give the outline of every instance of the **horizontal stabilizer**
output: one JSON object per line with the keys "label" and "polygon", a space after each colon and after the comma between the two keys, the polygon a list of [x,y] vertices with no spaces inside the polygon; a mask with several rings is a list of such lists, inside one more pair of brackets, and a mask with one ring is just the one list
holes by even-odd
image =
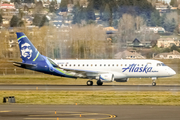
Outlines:
{"label": "horizontal stabilizer", "polygon": [[29,64],[18,62],[13,62],[13,65],[18,66],[16,67],[28,68],[36,67],[37,66],[33,64]]}

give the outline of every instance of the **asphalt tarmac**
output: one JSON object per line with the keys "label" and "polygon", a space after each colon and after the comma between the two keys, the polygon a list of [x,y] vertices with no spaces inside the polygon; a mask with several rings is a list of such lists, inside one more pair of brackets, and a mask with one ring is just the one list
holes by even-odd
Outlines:
{"label": "asphalt tarmac", "polygon": [[21,91],[28,90],[48,90],[65,91],[180,91],[180,85],[159,85],[155,86],[149,85],[105,85],[99,86],[95,85],[93,86],[81,85],[0,85],[0,90],[23,90]]}
{"label": "asphalt tarmac", "polygon": [[[11,104],[0,104],[0,120],[105,120],[109,119],[116,120],[180,120],[180,106],[169,106],[135,105],[31,105]],[[147,85],[111,85],[95,86],[97,85],[92,86],[80,85],[0,85],[0,90],[23,90],[21,91],[28,90],[45,90],[68,91],[180,91],[180,85],[159,85],[155,86]]]}
{"label": "asphalt tarmac", "polygon": [[109,106],[101,105],[26,105],[10,104],[6,104],[4,105],[0,105],[0,120],[103,120],[107,119],[118,120],[180,120],[180,106],[155,106],[127,105],[117,105],[119,106],[113,105],[115,106],[107,105]]}

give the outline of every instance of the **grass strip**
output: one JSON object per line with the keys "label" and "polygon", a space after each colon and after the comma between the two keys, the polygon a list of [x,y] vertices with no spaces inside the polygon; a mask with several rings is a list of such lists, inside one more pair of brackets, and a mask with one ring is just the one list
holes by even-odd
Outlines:
{"label": "grass strip", "polygon": [[35,90],[37,91],[0,91],[0,97],[1,99],[0,104],[2,104],[3,97],[10,96],[15,96],[17,105],[18,104],[77,104],[75,103],[80,104],[101,105],[176,105],[180,106],[180,92],[156,92],[148,91],[144,92],[138,91],[139,92],[129,91],[125,92],[121,91],[41,91]]}

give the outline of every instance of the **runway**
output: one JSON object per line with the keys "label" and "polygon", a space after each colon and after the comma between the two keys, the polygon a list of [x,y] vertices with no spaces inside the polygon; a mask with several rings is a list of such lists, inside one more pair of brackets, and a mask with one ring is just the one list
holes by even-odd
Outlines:
{"label": "runway", "polygon": [[180,110],[180,106],[142,106],[134,105],[136,106],[130,105],[120,105],[116,106],[116,105],[112,106],[98,105],[23,105],[12,104],[8,105],[0,105],[0,120],[105,120],[109,119],[116,120],[179,120],[180,118],[180,113],[179,115]]}
{"label": "runway", "polygon": [[24,91],[25,90],[48,90],[65,91],[180,91],[180,86],[178,85],[159,85],[155,86],[147,85],[107,85],[99,86],[93,85],[95,86],[78,85],[0,85],[0,90],[20,90]]}
{"label": "runway", "polygon": [[[164,106],[142,105],[30,105],[14,104],[10,104],[6,103],[0,105],[0,120],[112,120],[167,120],[180,120],[180,106]],[[35,90],[42,90],[42,91],[46,90],[52,91],[50,90],[61,91],[180,91],[180,85],[159,85],[155,86],[147,85],[107,85],[99,86],[93,85],[95,86],[77,85],[0,85],[0,90],[7,90],[11,91],[16,90],[24,91]]]}

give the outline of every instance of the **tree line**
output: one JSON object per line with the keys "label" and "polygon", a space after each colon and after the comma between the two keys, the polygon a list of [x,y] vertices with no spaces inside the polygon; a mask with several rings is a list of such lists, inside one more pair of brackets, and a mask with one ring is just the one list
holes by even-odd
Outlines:
{"label": "tree line", "polygon": [[[74,15],[72,24],[81,24],[85,22],[89,24],[95,23],[96,18],[99,17],[99,18],[105,26],[112,26],[116,28],[118,27],[119,21],[122,17],[125,14],[129,14],[135,17],[138,16],[143,18],[147,26],[156,27],[156,26],[165,28],[166,31],[173,32],[176,28],[178,23],[177,16],[179,15],[171,15],[174,13],[169,9],[171,8],[168,8],[167,13],[162,13],[162,15],[160,15],[159,11],[157,11],[153,5],[147,0],[86,0],[88,1],[88,5],[89,6],[85,7],[78,2],[75,5],[73,9],[73,15]],[[57,10],[57,12],[61,11],[62,12],[67,12],[67,6],[70,2],[66,0],[62,0],[60,6],[59,10]],[[176,0],[171,0],[171,4],[174,5],[174,4],[178,5]],[[172,19],[169,19],[169,15],[170,17]],[[176,1],[175,3],[172,1]]]}
{"label": "tree line", "polygon": [[[21,32],[24,32],[41,54],[51,58],[62,59],[70,58],[77,59],[75,58],[82,59],[99,59],[112,58],[112,52],[108,49],[111,49],[111,44],[109,44],[106,40],[106,35],[105,30],[104,32],[102,28],[97,28],[96,26],[92,25],[81,27],[77,25],[75,25],[71,27],[73,28],[59,29],[55,28],[57,27],[49,26],[44,26],[40,28],[34,27],[36,28],[31,29],[25,28],[21,28]],[[0,34],[2,46],[0,49],[0,58],[19,58],[20,54],[19,48],[17,43],[14,47],[10,48],[9,45],[10,34],[11,34],[11,40],[12,38],[12,33],[10,33],[6,30],[4,28]],[[13,37],[14,41],[16,41],[16,37],[15,32],[18,31],[18,27],[13,29],[14,32]]]}
{"label": "tree line", "polygon": [[[88,0],[89,3],[87,7],[79,6],[81,5],[77,4],[74,7],[74,14],[73,23],[81,23],[82,20],[86,20],[87,22],[93,20],[95,20],[95,12],[99,14],[99,18],[103,21],[108,23],[109,26],[116,26],[117,20],[119,20],[122,16],[124,14],[130,14],[136,16],[141,16],[145,19],[150,19],[151,15],[152,12],[156,10],[155,9],[152,5],[151,3],[150,3],[146,0],[141,1],[139,0],[100,0]],[[61,10],[61,7],[60,8]]]}
{"label": "tree line", "polygon": [[[73,15],[72,24],[96,24],[95,20],[98,16],[98,20],[101,20],[101,24],[102,24],[106,26],[112,26],[116,28],[118,28],[119,22],[121,18],[122,18],[124,14],[128,14],[135,17],[139,16],[140,17],[144,19],[146,26],[156,27],[156,26],[165,28],[165,30],[170,32],[174,32],[174,30],[178,31],[177,27],[178,23],[178,18],[177,20],[178,12],[174,11],[167,10],[167,13],[162,13],[162,15],[153,7],[151,3],[146,0],[141,0],[143,1],[137,0],[87,0],[89,4],[85,7],[78,2],[74,5],[73,10]],[[41,27],[45,25],[48,25],[49,20],[47,19],[45,15],[40,14],[43,10],[43,5],[42,1],[38,1],[40,2],[37,2],[35,7],[33,11],[33,25],[35,25]],[[60,8],[59,9],[55,9],[56,4],[57,6],[57,1],[51,1],[49,8],[49,12],[52,12],[57,14],[57,16],[59,12],[67,12],[67,6],[69,3],[73,3],[73,1],[71,0],[62,0],[60,4]],[[19,9],[19,15],[16,16],[14,15],[10,22],[10,26],[13,27],[18,27],[23,26],[26,24],[21,19],[23,15],[23,11]]]}

